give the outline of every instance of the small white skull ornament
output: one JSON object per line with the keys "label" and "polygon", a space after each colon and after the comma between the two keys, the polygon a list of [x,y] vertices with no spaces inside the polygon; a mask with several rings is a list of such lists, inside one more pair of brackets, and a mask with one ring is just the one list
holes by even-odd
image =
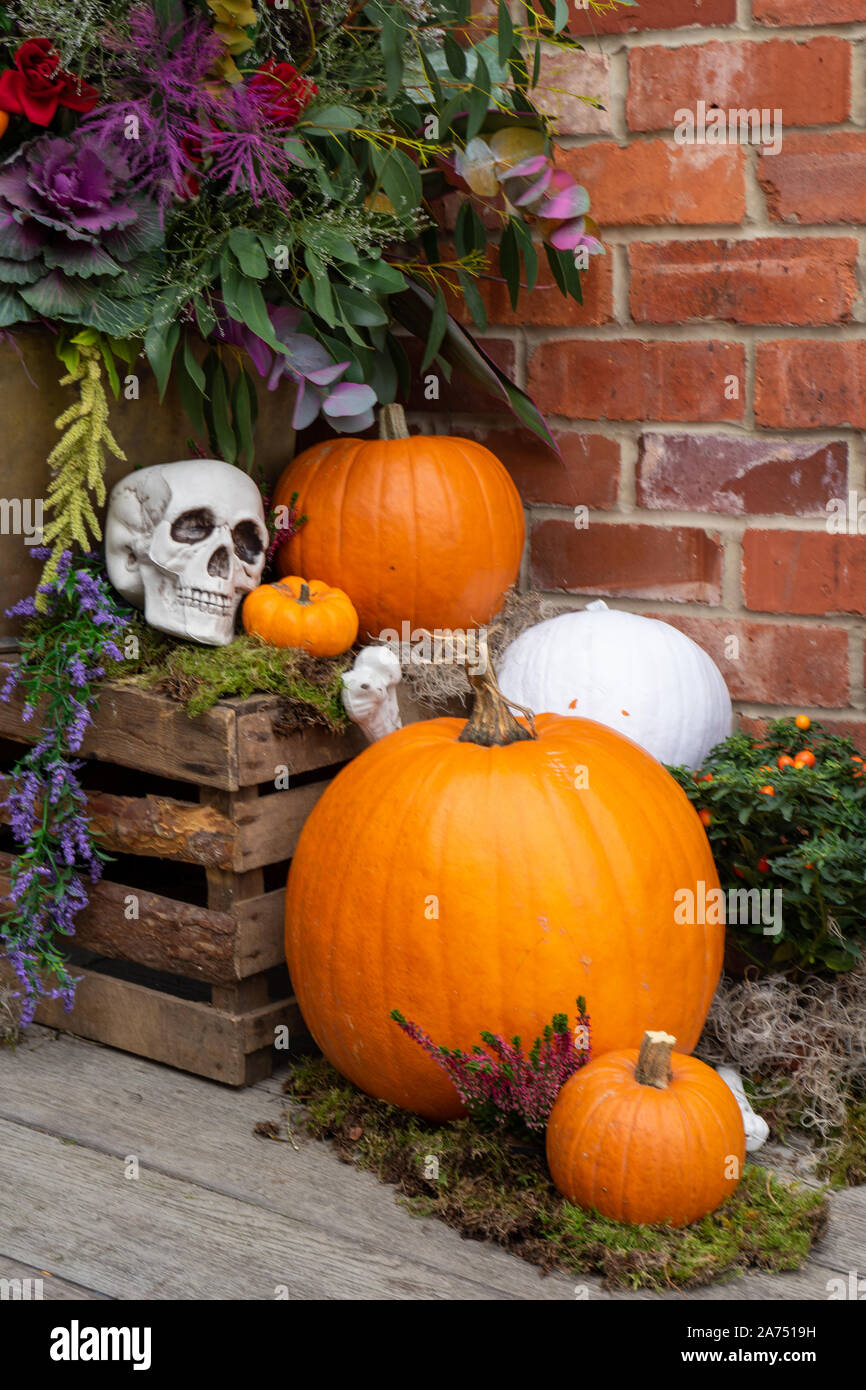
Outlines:
{"label": "small white skull ornament", "polygon": [[115,588],[132,604],[143,608],[147,624],[163,632],[213,646],[229,644],[233,639],[237,609],[242,597],[260,584],[268,542],[262,499],[255,482],[241,470],[222,461],[203,459],[156,465],[132,473],[116,485],[110,494],[105,533],[107,574]]}

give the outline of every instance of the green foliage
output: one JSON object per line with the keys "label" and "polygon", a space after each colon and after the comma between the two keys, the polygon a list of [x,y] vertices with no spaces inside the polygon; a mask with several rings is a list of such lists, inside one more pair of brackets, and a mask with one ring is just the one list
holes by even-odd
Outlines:
{"label": "green foliage", "polygon": [[749,1163],[739,1187],[720,1209],[689,1228],[629,1226],[580,1210],[565,1201],[551,1184],[541,1145],[516,1144],[502,1131],[483,1131],[469,1118],[440,1127],[359,1092],[322,1059],[306,1059],[295,1065],[284,1087],[290,1097],[303,1103],[306,1128],[315,1138],[331,1140],[340,1156],[399,1188],[401,1201],[416,1215],[433,1215],[469,1238],[491,1240],[545,1269],[602,1276],[606,1287],[658,1290],[695,1287],[751,1269],[781,1270],[799,1268],[826,1224],[827,1205],[824,1193],[776,1177]]}
{"label": "green foliage", "polygon": [[[713,750],[698,773],[682,768],[669,769],[697,809],[710,814],[708,834],[723,889],[782,890],[782,931],[776,936],[765,935],[762,922],[728,924],[729,937],[750,960],[768,969],[848,971],[862,959],[866,935],[866,777],[852,741],[829,733],[817,722],[804,734],[791,718],[772,722],[762,740],[738,732]],[[816,759],[814,767],[777,768],[780,755],[791,756],[810,748]],[[760,790],[772,785],[773,796]]]}
{"label": "green foliage", "polygon": [[190,718],[202,714],[222,698],[268,693],[281,697],[284,714],[282,722],[285,729],[316,724],[337,732],[347,729],[349,722],[342,704],[341,673],[351,665],[351,655],[329,660],[311,658],[301,651],[274,647],[251,635],[240,635],[227,647],[211,648],[178,641],[149,628],[138,615],[130,618],[129,631],[138,638],[138,659],[127,658],[107,671],[108,678],[148,688],[161,688],[183,703]]}

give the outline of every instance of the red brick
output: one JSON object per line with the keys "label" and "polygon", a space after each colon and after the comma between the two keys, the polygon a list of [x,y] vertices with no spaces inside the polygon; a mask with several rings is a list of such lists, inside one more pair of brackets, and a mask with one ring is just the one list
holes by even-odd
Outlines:
{"label": "red brick", "polygon": [[640,0],[640,4],[631,7],[611,6],[610,12],[598,13],[589,9],[579,8],[572,3],[572,14],[569,25],[571,32],[578,35],[613,34],[630,31],[733,24],[736,17],[736,0]]}
{"label": "red brick", "polygon": [[786,135],[779,155],[768,155],[758,151],[758,179],[766,196],[769,213],[773,220],[817,224],[844,222],[866,223],[866,131]]}
{"label": "red brick", "polygon": [[[856,748],[862,753],[866,753],[866,720],[827,717],[821,712],[818,717],[822,725],[830,733],[851,738]],[[761,718],[740,714],[738,718],[739,728],[743,731],[760,738],[766,731],[769,721],[767,717]],[[776,714],[771,717],[781,717],[781,714]]]}
{"label": "red brick", "polygon": [[779,39],[760,43],[715,41],[695,46],[634,48],[630,51],[627,117],[630,130],[648,131],[673,128],[678,108],[694,109],[699,100],[724,110],[751,108],[781,110],[783,127],[824,124],[846,120],[850,113],[850,83],[851,45],[843,38],[822,36],[803,42]]}
{"label": "red brick", "polygon": [[588,189],[592,203],[592,215],[602,226],[740,224],[745,211],[745,150],[735,146],[680,146],[668,140],[637,141],[626,147],[602,140],[580,148],[556,150],[556,162]]}
{"label": "red brick", "polygon": [[574,431],[553,431],[562,455],[558,457],[532,434],[523,429],[488,428],[480,425],[467,429],[467,433],[490,449],[507,467],[525,503],[573,506],[582,505],[595,509],[608,509],[615,505],[617,499],[620,462],[620,448],[618,442],[605,436]]}
{"label": "red brick", "polygon": [[[412,372],[409,402],[409,408],[416,411],[434,412],[503,413],[513,418],[504,397],[485,392],[475,381],[456,371],[449,382],[434,363],[422,374],[420,369],[424,348],[420,341],[403,339],[402,344],[410,360]],[[515,345],[510,339],[477,337],[478,344],[484,351],[509,378],[514,379],[516,371]],[[429,401],[424,398],[425,380],[428,375],[436,375],[439,379],[439,400]]]}
{"label": "red brick", "polygon": [[866,20],[866,0],[753,0],[752,11],[753,19],[756,23],[778,26],[797,26],[841,24]]}
{"label": "red brick", "polygon": [[544,590],[564,589],[576,593],[632,596],[671,601],[720,603],[723,555],[718,537],[696,528],[665,528],[634,524],[590,523],[586,529],[579,529],[567,520],[538,521],[531,527],[531,585]]}
{"label": "red brick", "polygon": [[[548,48],[543,51],[538,84],[532,89],[532,99],[537,109],[551,118],[551,131],[560,134],[610,134],[610,58],[604,54],[574,49]],[[601,107],[594,106],[581,98],[599,99]]]}
{"label": "red brick", "polygon": [[758,424],[771,427],[792,428],[850,425],[856,428],[866,428],[866,341],[790,340],[758,343],[756,363],[755,417]]}
{"label": "red brick", "polygon": [[866,536],[830,534],[826,531],[798,532],[751,529],[743,537],[743,585],[745,605],[749,610],[798,614],[866,613]]}
{"label": "red brick", "polygon": [[[663,619],[685,633],[712,657],[723,674],[732,699],[772,705],[791,705],[800,703],[823,707],[844,707],[849,701],[848,636],[844,630],[827,626],[778,625],[737,619],[665,614]],[[727,642],[732,635],[739,639],[735,656],[729,656]]]}
{"label": "red brick", "polygon": [[[532,356],[529,369],[529,391],[541,411],[577,419],[708,421],[739,420],[743,417],[744,347],[740,344],[718,342],[611,340],[551,340],[541,344]],[[726,381],[731,375],[739,380],[739,399],[730,400],[725,397]]]}
{"label": "red brick", "polygon": [[630,307],[633,320],[665,324],[699,320],[720,320],[748,324],[828,324],[849,321],[858,290],[856,279],[857,241],[852,237],[795,238],[769,237],[752,241],[704,240],[673,242],[634,243],[628,248],[631,270]]}
{"label": "red brick", "polygon": [[843,442],[820,444],[813,440],[775,439],[722,435],[684,435],[649,433],[641,436],[637,480],[637,504],[648,509],[679,509],[731,514],[782,514],[826,517],[826,501],[848,494],[848,445]]}
{"label": "red brick", "polygon": [[[563,326],[598,325],[613,321],[613,279],[612,256],[608,254],[591,257],[587,270],[580,275],[584,300],[583,304],[562,295],[554,282],[543,251],[539,248],[538,282],[532,292],[522,287],[516,311],[512,306],[505,281],[499,275],[498,258],[494,249],[490,252],[487,273],[477,284],[491,325],[510,326]],[[472,319],[462,295],[447,295],[449,311],[461,322],[472,328]]]}

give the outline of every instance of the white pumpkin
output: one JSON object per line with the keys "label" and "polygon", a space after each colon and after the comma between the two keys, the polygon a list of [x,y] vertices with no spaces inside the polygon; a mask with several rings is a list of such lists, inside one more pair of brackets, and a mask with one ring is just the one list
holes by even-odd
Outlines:
{"label": "white pumpkin", "polygon": [[710,749],[731,733],[732,704],[721,672],[706,652],[682,632],[662,621],[608,608],[604,601],[595,601],[584,610],[563,614],[530,627],[509,645],[499,666],[499,686],[509,700],[539,712],[571,714],[595,720],[628,736],[663,763],[699,768]]}

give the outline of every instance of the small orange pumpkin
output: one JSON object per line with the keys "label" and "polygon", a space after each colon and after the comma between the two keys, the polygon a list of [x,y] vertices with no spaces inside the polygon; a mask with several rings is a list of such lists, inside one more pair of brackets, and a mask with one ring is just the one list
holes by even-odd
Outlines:
{"label": "small orange pumpkin", "polygon": [[297,508],[308,520],[277,554],[277,569],[317,574],[348,591],[358,611],[361,634],[379,637],[384,631],[402,632],[402,622],[427,630],[469,629],[487,623],[502,603],[505,592],[517,579],[524,542],[524,516],[520,496],[506,469],[490,450],[469,438],[409,435],[402,407],[389,404],[380,411],[380,440],[341,438],[312,446],[292,461],[282,475],[273,496],[273,506],[287,505],[297,492]]}
{"label": "small orange pumpkin", "polygon": [[555,1103],[547,1125],[547,1159],[555,1185],[568,1200],[620,1222],[686,1226],[716,1209],[737,1187],[745,1157],[745,1134],[741,1112],[732,1091],[715,1071],[694,1057],[671,1052],[676,1039],[664,1032],[646,1031],[640,1048],[610,1052],[597,1058],[566,1082]]}
{"label": "small orange pumpkin", "polygon": [[317,657],[332,657],[341,654],[353,645],[358,631],[358,615],[347,594],[318,580],[307,581],[297,576],[291,576],[272,584],[261,585],[247,596],[243,606],[242,619],[245,630],[276,646],[302,649]]}

